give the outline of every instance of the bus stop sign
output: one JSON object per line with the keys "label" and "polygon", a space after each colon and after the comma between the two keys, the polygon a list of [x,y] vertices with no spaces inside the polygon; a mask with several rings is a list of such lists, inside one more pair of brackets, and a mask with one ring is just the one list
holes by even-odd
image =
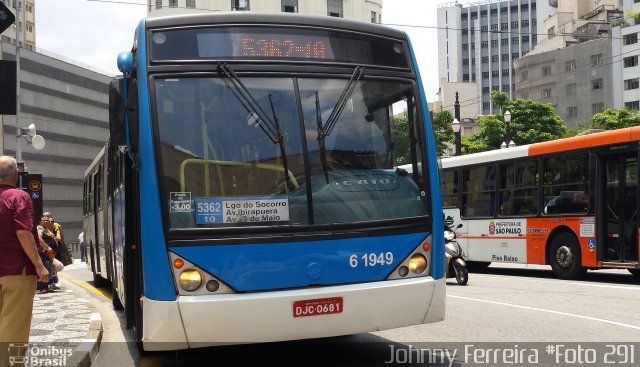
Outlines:
{"label": "bus stop sign", "polygon": [[17,187],[27,192],[31,198],[33,203],[34,213],[35,222],[39,222],[43,212],[43,207],[42,174],[30,174],[27,172],[20,172],[20,175]]}
{"label": "bus stop sign", "polygon": [[4,32],[10,26],[14,23],[15,19],[15,15],[7,8],[3,2],[0,2],[0,33]]}

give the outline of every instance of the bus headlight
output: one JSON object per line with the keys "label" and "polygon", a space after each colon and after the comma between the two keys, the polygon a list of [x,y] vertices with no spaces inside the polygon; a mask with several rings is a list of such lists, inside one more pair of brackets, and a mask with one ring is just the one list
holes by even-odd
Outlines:
{"label": "bus headlight", "polygon": [[191,292],[195,291],[201,287],[202,283],[202,275],[196,270],[190,269],[186,269],[180,273],[179,278],[179,285],[183,290]]}
{"label": "bus headlight", "polygon": [[424,272],[427,268],[427,260],[425,256],[421,254],[414,254],[410,259],[408,265],[408,266],[411,271],[412,272],[416,274],[420,274]]}

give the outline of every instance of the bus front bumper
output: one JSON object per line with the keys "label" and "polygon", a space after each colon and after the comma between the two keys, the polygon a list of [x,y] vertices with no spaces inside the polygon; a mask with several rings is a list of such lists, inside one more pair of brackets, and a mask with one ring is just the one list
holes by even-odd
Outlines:
{"label": "bus front bumper", "polygon": [[[179,296],[177,300],[172,302],[144,299],[143,346],[145,350],[171,350],[212,346],[217,345],[259,343],[347,335],[440,321],[445,319],[445,279],[434,280],[430,277],[417,278],[348,285],[283,291],[197,296]],[[343,297],[343,310],[339,313],[314,316],[293,317],[293,303],[297,301],[328,298]]]}

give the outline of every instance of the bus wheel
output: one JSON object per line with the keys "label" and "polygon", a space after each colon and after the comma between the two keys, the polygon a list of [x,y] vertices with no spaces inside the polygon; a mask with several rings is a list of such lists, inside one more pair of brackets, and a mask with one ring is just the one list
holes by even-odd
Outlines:
{"label": "bus wheel", "polygon": [[640,269],[628,269],[628,270],[633,276],[635,278],[639,280],[640,280]]}
{"label": "bus wheel", "polygon": [[585,273],[586,269],[582,268],[581,263],[581,253],[578,241],[572,234],[565,232],[555,237],[551,244],[549,255],[549,260],[553,271],[556,276],[561,279],[578,279]]}

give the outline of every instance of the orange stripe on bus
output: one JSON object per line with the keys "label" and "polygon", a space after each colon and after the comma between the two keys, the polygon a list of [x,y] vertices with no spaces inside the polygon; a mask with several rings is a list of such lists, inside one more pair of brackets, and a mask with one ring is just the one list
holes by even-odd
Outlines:
{"label": "orange stripe on bus", "polygon": [[565,151],[580,149],[588,147],[627,142],[633,139],[640,139],[640,127],[633,127],[624,129],[609,131],[593,134],[568,138],[533,144],[529,147],[529,156],[560,152]]}

